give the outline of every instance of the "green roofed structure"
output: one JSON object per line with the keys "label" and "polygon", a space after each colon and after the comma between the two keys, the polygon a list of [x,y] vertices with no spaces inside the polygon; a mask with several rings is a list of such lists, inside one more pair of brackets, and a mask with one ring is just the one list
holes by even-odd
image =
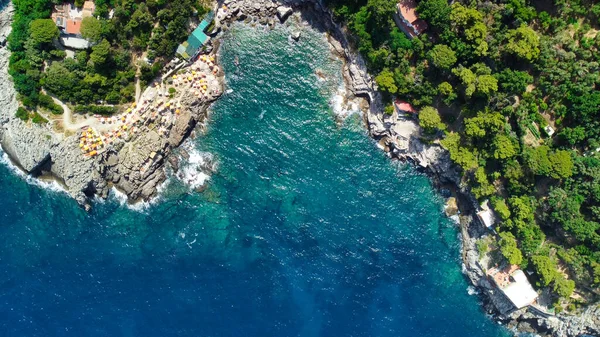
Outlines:
{"label": "green roofed structure", "polygon": [[189,60],[195,57],[203,46],[211,39],[204,32],[207,27],[208,27],[214,16],[214,15],[211,11],[201,22],[195,30],[191,34],[186,41],[179,45],[177,49],[177,54],[181,55],[184,59]]}

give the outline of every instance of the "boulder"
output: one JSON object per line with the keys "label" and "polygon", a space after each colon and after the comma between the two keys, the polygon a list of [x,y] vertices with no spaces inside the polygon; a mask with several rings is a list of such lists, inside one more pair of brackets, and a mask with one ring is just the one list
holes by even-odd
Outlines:
{"label": "boulder", "polygon": [[291,7],[285,6],[280,6],[276,8],[277,14],[277,15],[281,22],[282,23],[284,23],[291,14],[292,14],[293,10]]}
{"label": "boulder", "polygon": [[451,197],[447,199],[445,208],[445,212],[447,216],[449,216],[456,215],[458,212],[458,207],[456,199],[457,198]]}
{"label": "boulder", "polygon": [[296,41],[297,41],[300,39],[301,33],[299,31],[295,31],[291,34],[291,38]]}

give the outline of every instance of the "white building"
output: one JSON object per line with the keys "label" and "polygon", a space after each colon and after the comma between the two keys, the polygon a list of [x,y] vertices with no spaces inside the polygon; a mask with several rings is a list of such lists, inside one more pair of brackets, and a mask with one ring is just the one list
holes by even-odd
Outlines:
{"label": "white building", "polygon": [[492,211],[489,207],[488,199],[481,204],[481,210],[478,212],[476,214],[480,221],[488,228],[490,228],[495,224],[496,220],[494,213]]}
{"label": "white building", "polygon": [[512,281],[507,287],[501,289],[503,292],[515,306],[519,309],[530,305],[537,299],[538,295],[529,282],[526,276],[522,270],[518,269],[511,274]]}
{"label": "white building", "polygon": [[492,277],[495,284],[518,310],[534,303],[538,296],[537,292],[532,287],[523,271],[515,265],[513,265],[503,270],[499,270],[495,268],[490,269],[487,274]]}

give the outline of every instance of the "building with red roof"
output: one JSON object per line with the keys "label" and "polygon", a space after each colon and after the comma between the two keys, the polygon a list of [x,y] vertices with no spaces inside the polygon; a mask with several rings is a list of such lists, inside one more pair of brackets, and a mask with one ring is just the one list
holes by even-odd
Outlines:
{"label": "building with red roof", "polygon": [[68,19],[66,22],[65,33],[67,34],[76,35],[80,35],[81,33],[81,20],[75,20]]}
{"label": "building with red roof", "polygon": [[396,99],[394,102],[394,106],[398,114],[417,114],[418,112],[412,105],[407,102]]}
{"label": "building with red roof", "polygon": [[397,12],[394,16],[397,26],[411,39],[421,34],[425,30],[427,29],[427,23],[423,20],[418,18],[416,11],[417,4],[416,4],[415,0],[400,0],[397,5]]}
{"label": "building with red roof", "polygon": [[51,16],[56,25],[61,29],[63,34],[74,36],[81,36],[81,25],[83,18],[93,16],[95,9],[95,5],[93,1],[85,1],[83,7],[79,8],[72,3],[65,3],[55,6]]}

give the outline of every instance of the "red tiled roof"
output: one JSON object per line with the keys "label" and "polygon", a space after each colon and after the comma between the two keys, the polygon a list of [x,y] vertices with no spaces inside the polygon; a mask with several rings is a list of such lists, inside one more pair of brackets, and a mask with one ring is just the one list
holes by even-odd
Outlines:
{"label": "red tiled roof", "polygon": [[67,20],[66,28],[65,30],[67,34],[75,34],[77,35],[81,33],[81,21],[79,20],[69,20],[71,19]]}
{"label": "red tiled roof", "polygon": [[415,1],[413,0],[402,0],[398,3],[398,7],[403,18],[412,24],[413,23],[418,19],[417,15],[415,10],[417,6]]}
{"label": "red tiled roof", "polygon": [[406,112],[416,114],[417,112],[412,105],[406,102],[399,100],[395,100],[394,104],[397,110],[398,109],[399,111]]}

